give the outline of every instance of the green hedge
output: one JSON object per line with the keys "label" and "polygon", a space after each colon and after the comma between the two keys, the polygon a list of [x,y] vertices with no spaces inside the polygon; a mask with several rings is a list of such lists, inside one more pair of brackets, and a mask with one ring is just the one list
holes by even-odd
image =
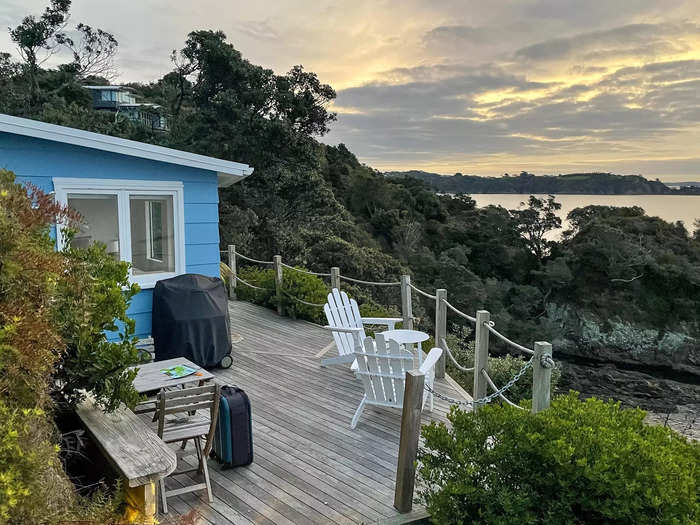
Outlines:
{"label": "green hedge", "polygon": [[[325,324],[325,317],[322,307],[309,306],[295,301],[294,297],[310,303],[322,305],[326,303],[329,287],[319,277],[283,268],[282,307],[285,314],[291,317],[304,319],[321,324]],[[258,290],[251,288],[240,282],[236,285],[236,294],[240,299],[276,309],[278,302],[275,291],[274,271],[270,269],[262,269],[255,267],[246,267],[238,271],[238,276],[244,281],[266,290]]]}
{"label": "green hedge", "polygon": [[700,519],[700,443],[688,441],[668,428],[643,424],[645,413],[638,409],[621,409],[619,403],[588,399],[583,401],[574,392],[554,399],[551,408],[536,415],[514,407],[490,405],[473,414],[455,410],[449,414],[450,426],[433,423],[423,428],[424,446],[419,452],[419,496],[436,524],[580,524],[586,523],[641,524],[697,524]]}

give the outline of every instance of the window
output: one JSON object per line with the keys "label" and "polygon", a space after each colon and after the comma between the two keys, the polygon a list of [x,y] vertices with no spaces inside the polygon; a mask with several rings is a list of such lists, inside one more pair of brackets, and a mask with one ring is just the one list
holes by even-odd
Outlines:
{"label": "window", "polygon": [[132,261],[134,275],[163,272],[174,272],[173,229],[173,215],[172,196],[144,195],[130,195],[130,210]]}
{"label": "window", "polygon": [[[75,179],[55,178],[54,183],[57,201],[69,205],[81,214],[83,221],[73,240],[74,245],[81,247],[100,241],[114,257],[131,263],[131,280],[146,288],[154,286],[155,282],[184,272],[184,221],[182,183],[178,182],[105,180],[97,179]],[[59,250],[63,242],[60,232],[58,238]]]}

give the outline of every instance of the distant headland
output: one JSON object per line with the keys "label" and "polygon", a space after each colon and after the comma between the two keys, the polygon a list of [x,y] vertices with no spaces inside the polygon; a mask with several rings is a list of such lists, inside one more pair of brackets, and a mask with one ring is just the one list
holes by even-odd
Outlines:
{"label": "distant headland", "polygon": [[577,173],[553,175],[537,175],[526,172],[513,175],[505,174],[500,177],[487,177],[457,173],[453,175],[443,175],[422,171],[413,170],[409,171],[392,171],[383,173],[388,177],[410,177],[424,181],[440,193],[507,194],[582,194],[605,195],[700,195],[700,185],[696,183],[674,183],[672,187],[658,180],[650,180],[640,175],[622,175],[610,173]]}

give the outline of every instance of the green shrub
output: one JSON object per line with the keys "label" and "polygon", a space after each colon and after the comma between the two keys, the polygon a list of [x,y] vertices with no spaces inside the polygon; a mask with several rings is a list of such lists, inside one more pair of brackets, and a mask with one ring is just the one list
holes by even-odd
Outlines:
{"label": "green shrub", "polygon": [[481,523],[488,524],[525,524],[536,523],[559,524],[595,523],[642,524],[652,523],[695,524],[700,520],[700,443],[688,441],[668,428],[644,425],[645,413],[638,409],[621,409],[619,403],[588,399],[582,402],[575,392],[554,399],[550,408],[536,415],[510,406],[488,405],[474,414],[452,409],[449,418],[451,425],[433,423],[423,428],[424,446],[419,452],[419,498],[426,506],[435,524]]}
{"label": "green shrub", "polygon": [[[526,359],[520,356],[507,355],[500,357],[489,355],[488,373],[495,384],[500,388],[510,380],[526,364]],[[457,362],[467,368],[473,367],[475,350],[473,341],[467,340],[468,330],[463,328],[458,330],[459,336],[448,337],[448,345]],[[505,394],[507,398],[515,403],[532,398],[532,386],[533,374],[531,367]],[[469,393],[473,394],[473,372],[464,372],[455,367],[448,356],[446,363],[448,374],[454,379]],[[552,390],[554,392],[561,376],[561,370],[555,367],[552,372]],[[489,389],[489,394],[493,391]]]}
{"label": "green shrub", "polygon": [[[66,401],[73,404],[82,399],[84,391],[91,392],[98,403],[108,410],[113,410],[123,403],[131,407],[141,398],[132,385],[136,371],[129,368],[140,363],[134,334],[135,324],[126,313],[132,298],[139,290],[138,285],[130,283],[128,277],[129,264],[115,259],[107,253],[105,244],[97,243],[83,249],[75,249],[69,245],[63,252],[69,270],[64,278],[60,279],[57,284],[53,310],[55,325],[66,347],[54,377],[61,386],[53,395],[60,401]],[[113,341],[108,339],[105,332],[117,332],[120,339]]]}
{"label": "green shrub", "polygon": [[[295,300],[294,297],[310,303],[322,305],[326,303],[329,289],[322,279],[316,276],[284,268],[283,272],[282,303],[283,312],[290,317],[304,319],[321,324],[325,324],[325,317],[322,307],[306,305]],[[237,273],[241,279],[264,290],[253,289],[239,282],[236,287],[237,296],[241,299],[272,308],[277,308],[278,301],[275,290],[274,270],[254,267],[245,267]]]}

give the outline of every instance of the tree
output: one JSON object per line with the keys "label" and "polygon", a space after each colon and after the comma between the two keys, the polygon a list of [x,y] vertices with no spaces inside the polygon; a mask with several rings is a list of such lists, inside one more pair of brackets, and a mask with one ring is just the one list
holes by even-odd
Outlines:
{"label": "tree", "polygon": [[119,44],[112,34],[82,23],[77,24],[75,31],[78,37],[72,37],[65,31],[70,15],[71,0],[52,0],[50,4],[39,17],[27,15],[20,24],[10,30],[11,39],[17,46],[21,58],[24,62],[23,70],[26,76],[29,90],[28,103],[29,109],[34,108],[39,103],[39,80],[40,66],[61,48],[67,49],[72,54],[72,61],[59,67],[59,73],[68,73],[64,82],[51,92],[55,92],[68,83],[84,79],[92,74],[110,78],[115,75],[113,60]]}
{"label": "tree", "polygon": [[[548,255],[555,242],[547,238],[548,233],[561,227],[561,220],[556,213],[561,208],[561,204],[556,202],[555,197],[551,195],[546,199],[540,199],[531,194],[526,208],[511,211],[516,223],[517,231],[525,240],[532,253],[541,261]],[[521,177],[528,175],[524,171]],[[521,206],[525,206],[524,201]]]}
{"label": "tree", "polygon": [[80,36],[76,41],[62,33],[57,35],[57,41],[69,49],[73,57],[73,62],[67,66],[74,71],[78,79],[84,79],[92,75],[100,76],[109,80],[116,76],[113,60],[119,44],[112,34],[100,29],[94,29],[88,25],[80,23],[75,27]]}
{"label": "tree", "polygon": [[17,46],[20,56],[25,62],[25,71],[29,80],[29,87],[30,93],[29,100],[32,105],[36,103],[37,93],[37,75],[40,65],[56,52],[63,40],[67,38],[63,31],[66,27],[71,0],[51,0],[51,4],[44,11],[41,16],[27,15],[18,26],[10,30],[11,39]]}

